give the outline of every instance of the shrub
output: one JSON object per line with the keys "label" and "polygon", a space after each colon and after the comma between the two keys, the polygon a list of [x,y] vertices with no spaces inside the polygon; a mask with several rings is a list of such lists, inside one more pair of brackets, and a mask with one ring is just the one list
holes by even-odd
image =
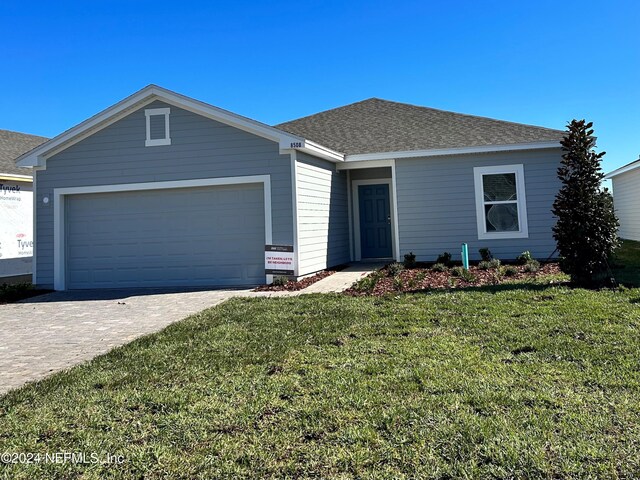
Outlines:
{"label": "shrub", "polygon": [[435,263],[431,268],[432,271],[437,272],[445,272],[449,269],[448,268],[445,264],[441,263]]}
{"label": "shrub", "polygon": [[500,260],[496,258],[492,258],[488,263],[489,263],[489,267],[493,269],[499,269],[500,265],[501,267],[501,262]]}
{"label": "shrub", "polygon": [[479,251],[481,258],[482,261],[489,262],[493,257],[493,256],[489,248],[483,247],[485,248],[480,248]]}
{"label": "shrub", "polygon": [[395,277],[393,281],[393,285],[394,289],[398,291],[402,291],[404,287],[404,284],[401,278],[399,277]]}
{"label": "shrub", "polygon": [[516,258],[516,262],[521,265],[524,265],[532,260],[533,260],[533,258],[529,250],[523,252]]}
{"label": "shrub", "polygon": [[451,269],[451,275],[455,277],[462,277],[464,273],[465,269],[461,266],[456,266]]}
{"label": "shrub", "polygon": [[390,276],[397,276],[405,268],[403,264],[398,262],[392,262],[387,268]]}
{"label": "shrub", "polygon": [[487,270],[491,268],[490,262],[488,261],[482,260],[484,261],[479,262],[478,267],[478,269],[483,270]]}
{"label": "shrub", "polygon": [[451,253],[447,252],[444,252],[438,256],[436,260],[436,264],[440,263],[446,265],[444,266],[450,267],[452,264],[452,257]]}
{"label": "shrub", "polygon": [[505,266],[502,272],[504,276],[510,277],[513,276],[517,275],[518,271],[519,270],[515,267],[511,265],[507,265],[509,266]]}
{"label": "shrub", "polygon": [[367,292],[371,292],[376,286],[380,279],[384,277],[384,273],[380,270],[376,270],[369,275],[359,280],[354,284],[353,288],[358,291]]}
{"label": "shrub", "polygon": [[531,260],[525,264],[524,269],[525,272],[534,273],[540,270],[540,263],[536,260]]}
{"label": "shrub", "polygon": [[286,276],[275,276],[273,279],[273,285],[278,286],[282,286],[286,285],[289,281],[289,278]]}
{"label": "shrub", "polygon": [[414,268],[415,268],[416,264],[416,255],[411,252],[409,253],[404,255],[404,267],[409,269]]}
{"label": "shrub", "polygon": [[592,286],[602,283],[606,277],[608,266],[608,260],[619,245],[617,230],[619,223],[613,209],[613,199],[608,189],[601,189],[601,182],[605,176],[600,166],[604,152],[598,153],[594,151],[596,139],[592,128],[593,124],[584,120],[572,120],[567,127],[567,132],[561,143],[564,153],[557,173],[562,185],[554,201],[552,212],[558,218],[553,230],[561,260],[560,265],[563,271],[571,276],[571,281],[578,285]]}

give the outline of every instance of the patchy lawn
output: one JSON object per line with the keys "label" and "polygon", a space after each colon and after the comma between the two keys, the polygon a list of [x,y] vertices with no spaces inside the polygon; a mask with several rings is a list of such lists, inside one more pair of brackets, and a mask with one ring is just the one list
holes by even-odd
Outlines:
{"label": "patchy lawn", "polygon": [[120,348],[89,363],[0,397],[0,452],[76,452],[124,455],[123,465],[75,464],[3,465],[0,470],[6,478],[303,478],[638,478],[640,474],[640,290],[594,292],[557,287],[503,285],[491,291],[460,291],[380,297],[321,295],[273,299],[235,299]]}
{"label": "patchy lawn", "polygon": [[630,287],[640,287],[640,242],[629,240],[624,240],[621,247],[617,250],[614,256],[612,268],[614,276],[618,282]]}

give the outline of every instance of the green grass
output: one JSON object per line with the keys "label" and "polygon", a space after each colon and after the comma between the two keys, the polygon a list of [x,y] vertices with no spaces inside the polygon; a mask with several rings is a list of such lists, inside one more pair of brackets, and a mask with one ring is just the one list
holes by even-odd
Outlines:
{"label": "green grass", "polygon": [[615,252],[612,270],[615,278],[621,284],[632,287],[640,287],[640,242],[629,240],[623,240],[622,246]]}
{"label": "green grass", "polygon": [[235,299],[112,352],[87,364],[0,397],[0,452],[74,452],[123,454],[123,465],[62,465],[0,466],[0,473],[9,478],[385,478],[638,478],[640,474],[640,290],[598,292],[557,287],[511,285],[489,290],[442,292],[382,298],[313,295],[273,299]]}
{"label": "green grass", "polygon": [[0,285],[0,304],[17,302],[16,301],[28,298],[50,292],[47,290],[39,290],[34,288],[31,283],[26,283],[10,284],[4,283]]}

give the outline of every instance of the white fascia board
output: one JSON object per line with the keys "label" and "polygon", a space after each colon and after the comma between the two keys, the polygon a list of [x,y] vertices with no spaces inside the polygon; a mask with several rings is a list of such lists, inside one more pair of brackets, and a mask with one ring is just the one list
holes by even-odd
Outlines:
{"label": "white fascia board", "polygon": [[25,182],[31,182],[33,181],[33,177],[28,175],[8,174],[0,173],[0,180],[12,181]]}
{"label": "white fascia board", "polygon": [[150,85],[137,92],[112,106],[95,115],[19,157],[16,162],[17,166],[28,167],[46,167],[46,159],[124,117],[134,110],[145,106],[156,100],[160,100],[173,106],[178,107],[276,142],[280,145],[290,145],[295,142],[305,144],[304,139],[287,133],[262,123],[213,106],[154,85]]}
{"label": "white fascia board", "polygon": [[288,140],[289,139],[280,142],[280,154],[288,154],[294,150],[300,151],[316,157],[336,163],[344,162],[344,155],[338,152],[334,151],[316,143],[310,141],[303,138],[297,138],[292,141]]}
{"label": "white fascia board", "polygon": [[637,160],[629,164],[623,166],[607,174],[606,173],[605,179],[611,179],[621,174],[640,168],[640,160]]}
{"label": "white fascia board", "polygon": [[454,155],[497,152],[510,151],[561,148],[560,141],[556,142],[537,142],[521,144],[495,145],[465,147],[453,148],[388,152],[346,155],[346,162],[353,162],[373,160],[389,160],[405,158]]}
{"label": "white fascia board", "polygon": [[336,166],[338,171],[345,170],[350,170],[370,168],[386,167],[390,167],[394,166],[394,159],[384,159],[382,160],[370,160],[350,161],[346,161],[341,163]]}

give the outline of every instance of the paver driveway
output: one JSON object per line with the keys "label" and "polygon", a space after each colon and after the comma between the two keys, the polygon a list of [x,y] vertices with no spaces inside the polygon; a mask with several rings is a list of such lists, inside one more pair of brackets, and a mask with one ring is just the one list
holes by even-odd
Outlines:
{"label": "paver driveway", "polygon": [[173,292],[165,290],[104,290],[99,291],[57,292],[26,300],[20,303],[0,305],[0,394],[30,381],[40,379],[55,371],[64,369],[87,360],[143,335],[157,331],[174,322],[237,295],[247,295],[246,291],[232,290],[192,291]]}

